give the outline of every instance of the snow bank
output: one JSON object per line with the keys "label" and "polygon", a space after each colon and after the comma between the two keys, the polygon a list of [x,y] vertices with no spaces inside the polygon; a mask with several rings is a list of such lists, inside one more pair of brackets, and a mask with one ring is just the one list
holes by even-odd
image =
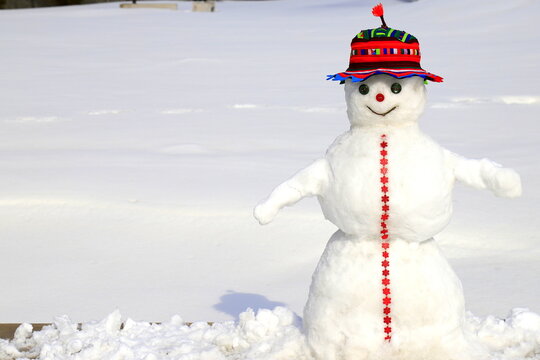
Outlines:
{"label": "snow bank", "polygon": [[[119,311],[115,311],[100,322],[90,322],[80,325],[71,321],[67,316],[57,317],[53,324],[33,333],[31,324],[23,324],[18,328],[12,341],[0,340],[0,360],[22,359],[63,360],[71,359],[82,360],[98,359],[125,360],[163,360],[167,359],[186,360],[198,359],[203,360],[240,359],[261,360],[298,360],[311,359],[301,331],[301,323],[293,312],[283,307],[277,307],[273,310],[262,309],[255,313],[251,308],[241,314],[238,322],[231,321],[212,324],[198,322],[187,327],[180,316],[175,315],[167,323],[155,324],[128,319],[123,321]],[[540,316],[526,309],[514,309],[507,319],[498,319],[492,316],[481,319],[468,314],[467,327],[474,339],[488,348],[494,360],[540,359]]]}
{"label": "snow bank", "polygon": [[477,318],[469,314],[467,321],[467,326],[477,339],[481,343],[488,347],[494,359],[540,359],[540,315],[523,308],[517,308],[512,310],[507,319],[500,319],[493,316],[489,316],[484,319]]}
{"label": "snow bank", "polygon": [[44,328],[40,331],[32,332],[31,324],[20,325],[12,342],[3,340],[0,344],[0,360],[14,359],[37,358],[44,360],[73,359],[81,360],[90,359],[139,359],[143,360],[172,359],[276,359],[307,359],[307,353],[297,319],[292,312],[282,307],[277,307],[273,310],[261,309],[256,314],[250,309],[241,314],[238,322],[229,321],[210,325],[203,322],[194,323],[190,326],[185,325],[181,317],[176,315],[168,323],[154,324],[127,319],[124,323],[119,311],[114,312],[100,322],[89,322],[80,327],[66,316],[56,318],[53,325]]}

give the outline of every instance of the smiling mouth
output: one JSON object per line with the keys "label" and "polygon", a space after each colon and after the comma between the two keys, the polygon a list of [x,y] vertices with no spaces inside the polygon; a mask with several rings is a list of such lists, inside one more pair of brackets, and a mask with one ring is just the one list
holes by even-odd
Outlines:
{"label": "smiling mouth", "polygon": [[395,106],[388,111],[384,113],[380,113],[376,112],[368,106],[366,106],[369,110],[375,114],[382,116],[385,116],[397,108],[399,106]]}

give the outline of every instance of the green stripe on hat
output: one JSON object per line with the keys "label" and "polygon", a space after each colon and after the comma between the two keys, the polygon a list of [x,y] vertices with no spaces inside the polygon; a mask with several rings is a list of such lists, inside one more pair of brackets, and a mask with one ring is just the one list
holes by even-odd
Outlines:
{"label": "green stripe on hat", "polygon": [[408,34],[409,35],[406,31],[405,33],[404,31],[403,36],[400,40],[403,42],[406,42],[407,38]]}

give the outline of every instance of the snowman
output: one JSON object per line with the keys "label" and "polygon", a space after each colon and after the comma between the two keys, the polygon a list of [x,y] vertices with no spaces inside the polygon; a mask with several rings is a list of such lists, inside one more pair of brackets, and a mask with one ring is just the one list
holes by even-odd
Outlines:
{"label": "snowman", "polygon": [[382,20],[382,27],[361,31],[352,39],[349,69],[328,77],[344,84],[350,129],[335,140],[324,156],[277,187],[266,200],[255,207],[254,216],[262,225],[271,222],[282,207],[294,204],[304,197],[317,196],[325,217],[339,228],[330,239],[314,273],[304,314],[304,328],[307,342],[316,360],[404,359],[459,360],[484,358],[483,350],[471,341],[464,330],[465,310],[461,283],[442,254],[433,236],[442,231],[449,222],[452,214],[452,190],[456,180],[478,189],[488,189],[497,196],[512,198],[521,195],[521,183],[518,173],[486,159],[473,160],[462,157],[440,146],[419,129],[418,120],[426,105],[426,81],[442,82],[442,78],[423,70],[420,65],[420,50],[418,40],[406,32],[389,28],[384,21],[382,5],[378,4],[372,12]]}

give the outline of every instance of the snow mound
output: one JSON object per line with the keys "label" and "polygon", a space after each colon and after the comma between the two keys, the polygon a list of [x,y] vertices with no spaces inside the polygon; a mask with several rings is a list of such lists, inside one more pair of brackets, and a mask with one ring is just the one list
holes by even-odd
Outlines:
{"label": "snow mound", "polygon": [[[243,359],[256,360],[311,360],[301,329],[301,323],[293,312],[283,307],[277,307],[273,310],[260,309],[256,314],[251,308],[240,314],[238,323],[232,321],[210,324],[200,321],[187,326],[179,315],[174,315],[168,323],[156,324],[128,319],[123,321],[119,311],[115,311],[99,322],[90,322],[80,325],[71,321],[67,316],[57,317],[53,324],[33,333],[31,324],[23,324],[18,328],[12,341],[0,340],[0,360],[27,359],[55,360],[60,359],[88,360],[92,359],[131,360],[190,360],[194,359],[207,360]],[[467,327],[474,339],[487,348],[494,360],[540,359],[540,316],[526,309],[514,309],[506,320],[491,316],[481,319],[468,314]]]}
{"label": "snow mound", "polygon": [[185,325],[181,317],[176,315],[167,323],[155,324],[128,319],[123,322],[119,311],[115,311],[100,322],[90,322],[79,326],[66,316],[57,317],[53,324],[33,333],[31,325],[23,324],[19,327],[12,341],[0,340],[0,360],[34,358],[43,360],[74,359],[80,360],[101,359],[163,360],[168,359],[186,360],[197,359],[205,360],[236,359],[295,359],[299,360],[307,359],[307,352],[296,316],[290,310],[278,306],[274,310],[261,309],[256,314],[250,309],[241,314],[238,322],[231,321],[210,325],[204,322],[194,323],[190,326]]}
{"label": "snow mound", "polygon": [[501,319],[493,316],[489,316],[484,319],[477,318],[469,314],[467,321],[467,326],[470,332],[477,338],[479,342],[487,347],[492,355],[494,360],[540,359],[540,315],[523,308],[517,308],[512,310],[507,319]]}

